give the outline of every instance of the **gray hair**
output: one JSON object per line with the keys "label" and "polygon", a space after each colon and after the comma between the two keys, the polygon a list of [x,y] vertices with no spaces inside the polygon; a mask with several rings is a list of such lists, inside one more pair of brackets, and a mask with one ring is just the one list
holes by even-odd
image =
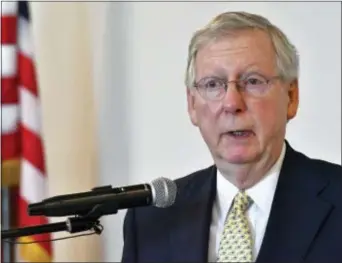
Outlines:
{"label": "gray hair", "polygon": [[272,24],[265,18],[259,15],[247,13],[248,12],[226,12],[217,16],[205,27],[195,32],[190,42],[188,50],[188,58],[186,72],[185,83],[188,88],[193,87],[195,80],[195,70],[194,68],[196,56],[200,48],[204,46],[210,42],[226,35],[228,32],[246,29],[259,29],[265,32],[269,35],[276,54],[276,62],[278,74],[285,80],[291,81],[298,78],[299,70],[299,58],[295,46],[291,44],[289,40],[283,32],[279,28]]}

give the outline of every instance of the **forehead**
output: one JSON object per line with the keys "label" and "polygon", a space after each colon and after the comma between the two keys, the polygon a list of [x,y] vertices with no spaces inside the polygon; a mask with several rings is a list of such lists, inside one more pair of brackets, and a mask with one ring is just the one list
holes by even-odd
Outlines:
{"label": "forehead", "polygon": [[195,64],[196,74],[206,73],[202,71],[212,70],[228,72],[242,71],[248,68],[255,68],[262,71],[266,74],[272,74],[275,69],[275,52],[270,37],[266,32],[259,30],[251,30],[243,30],[232,32],[204,46],[198,51]]}

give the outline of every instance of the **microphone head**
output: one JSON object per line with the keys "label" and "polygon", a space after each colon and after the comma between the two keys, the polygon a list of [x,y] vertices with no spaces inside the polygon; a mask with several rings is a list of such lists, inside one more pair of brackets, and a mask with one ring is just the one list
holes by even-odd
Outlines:
{"label": "microphone head", "polygon": [[165,178],[157,178],[151,182],[151,186],[153,198],[153,202],[154,206],[161,208],[165,208],[171,206],[175,201],[177,193],[177,187],[175,182],[169,179]]}

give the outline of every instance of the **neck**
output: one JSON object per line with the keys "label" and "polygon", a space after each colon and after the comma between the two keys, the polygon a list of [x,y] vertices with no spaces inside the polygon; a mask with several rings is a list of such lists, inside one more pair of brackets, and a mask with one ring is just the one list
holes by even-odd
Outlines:
{"label": "neck", "polygon": [[262,156],[258,161],[252,163],[240,164],[234,164],[228,163],[223,160],[217,160],[216,163],[217,167],[223,176],[230,182],[235,185],[238,189],[243,190],[250,188],[262,180],[262,179],[278,160],[280,156],[282,151],[282,147],[278,147],[278,150],[272,154]]}

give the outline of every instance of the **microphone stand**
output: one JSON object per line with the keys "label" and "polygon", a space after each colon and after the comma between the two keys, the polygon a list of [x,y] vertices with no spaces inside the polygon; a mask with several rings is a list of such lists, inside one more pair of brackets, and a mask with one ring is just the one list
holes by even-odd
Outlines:
{"label": "microphone stand", "polygon": [[77,215],[74,217],[70,217],[64,222],[54,223],[20,228],[9,230],[1,230],[1,239],[15,238],[23,236],[27,236],[31,235],[64,231],[71,233],[76,233],[93,229],[96,234],[101,234],[102,230],[100,226],[100,222],[99,220],[101,216],[106,215],[112,214],[116,214],[118,210],[116,206],[112,204],[108,205],[97,205],[84,215]]}

